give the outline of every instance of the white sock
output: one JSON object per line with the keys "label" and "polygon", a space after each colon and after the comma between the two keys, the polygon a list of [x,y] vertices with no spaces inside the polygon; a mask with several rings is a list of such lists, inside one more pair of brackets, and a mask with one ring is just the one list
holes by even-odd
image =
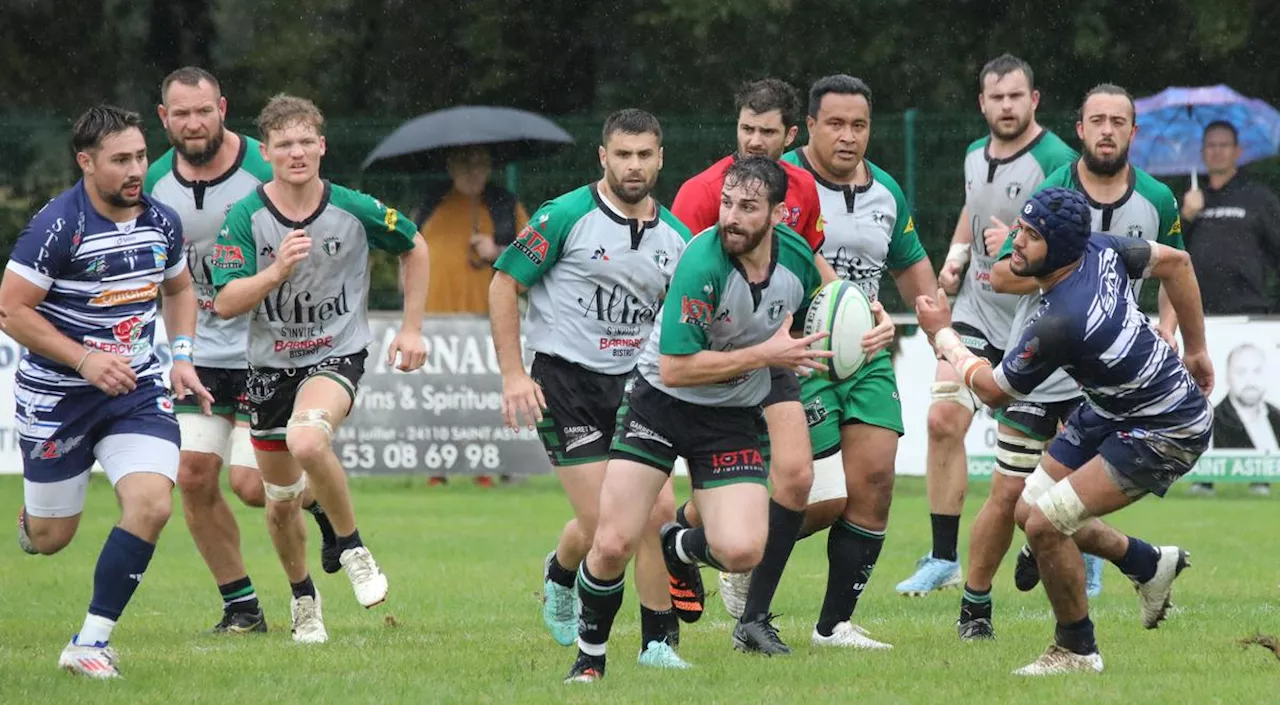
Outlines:
{"label": "white sock", "polygon": [[105,617],[88,614],[75,641],[79,645],[93,645],[97,643],[104,644],[108,643],[116,622]]}

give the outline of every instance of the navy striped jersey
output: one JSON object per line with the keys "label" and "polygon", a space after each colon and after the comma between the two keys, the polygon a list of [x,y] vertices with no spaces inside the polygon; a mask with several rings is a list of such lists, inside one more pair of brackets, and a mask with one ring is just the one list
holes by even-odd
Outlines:
{"label": "navy striped jersey", "polygon": [[[60,332],[91,349],[131,358],[131,365],[139,377],[162,373],[152,347],[161,282],[179,276],[186,267],[180,221],[171,209],[143,195],[143,213],[129,223],[113,223],[93,208],[82,180],[47,203],[28,224],[15,245],[6,269],[48,292],[36,309]],[[89,385],[75,370],[29,350],[18,365],[17,382],[26,387],[52,389]]]}
{"label": "navy striped jersey", "polygon": [[1211,423],[1211,412],[1203,395],[1173,349],[1160,336],[1136,304],[1131,282],[1141,279],[1150,260],[1151,246],[1147,240],[1094,233],[1078,268],[1043,295],[1041,304],[995,372],[995,380],[1006,393],[1021,399],[1032,392],[1060,367],[1080,384],[1088,402],[1100,416],[1114,420],[1149,420],[1150,425],[1186,431],[1189,436],[1205,432]]}

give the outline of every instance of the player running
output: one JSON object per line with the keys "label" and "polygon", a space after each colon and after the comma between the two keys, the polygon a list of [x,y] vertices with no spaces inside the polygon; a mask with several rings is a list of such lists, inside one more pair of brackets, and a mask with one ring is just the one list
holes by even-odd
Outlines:
{"label": "player running", "polygon": [[[201,68],[185,67],[172,72],[161,84],[161,103],[157,108],[172,148],[150,166],[143,190],[177,212],[186,242],[186,260],[192,275],[199,304],[193,356],[198,374],[213,396],[213,415],[199,415],[199,408],[191,398],[174,402],[181,433],[181,450],[178,477],[184,516],[194,541],[217,584],[223,603],[223,618],[210,630],[216,633],[266,632],[267,624],[241,555],[239,528],[220,488],[219,475],[224,462],[230,464],[229,486],[246,506],[261,507],[265,504],[263,485],[250,442],[245,385],[247,374],[248,317],[222,320],[213,311],[212,263],[216,237],[231,206],[271,179],[271,166],[263,159],[258,141],[224,129],[227,104],[216,78]],[[308,493],[303,505],[314,515],[323,535],[322,562],[327,573],[340,570],[333,530],[318,503]]]}
{"label": "player running", "polygon": [[[599,156],[604,178],[545,203],[515,242],[495,263],[496,272],[490,287],[490,317],[496,353],[503,375],[504,421],[515,429],[522,418],[537,429],[574,512],[545,562],[543,619],[556,642],[567,647],[577,636],[576,572],[591,546],[599,516],[599,501],[613,430],[627,376],[633,371],[679,257],[690,236],[688,229],[650,196],[662,166],[662,134],[658,119],[643,110],[629,109],[614,113],[604,122]],[[669,482],[664,487],[637,551],[637,584],[641,606],[641,664],[670,667],[688,667],[675,652],[679,630],[657,532],[674,514],[674,496]],[[518,296],[529,292],[527,344],[536,353],[528,374],[522,361]]]}
{"label": "player running", "polygon": [[[1077,545],[1114,562],[1137,585],[1145,628],[1156,628],[1166,615],[1174,580],[1187,565],[1185,552],[1176,546],[1154,547],[1093,520],[1125,507],[1151,492],[1161,497],[1176,480],[1190,470],[1209,444],[1213,414],[1206,397],[1213,387],[1213,371],[1205,345],[1204,322],[1196,279],[1186,252],[1144,239],[1091,233],[1088,197],[1071,189],[1052,187],[1034,194],[1018,221],[1011,264],[1015,275],[1034,277],[1044,300],[998,368],[970,352],[950,325],[950,313],[943,292],[916,300],[918,319],[936,350],[952,364],[963,381],[985,403],[997,407],[1032,392],[1061,368],[1083,387],[1088,402],[1076,408],[1034,472],[1027,478],[1016,516],[1033,547],[1057,623],[1054,642],[1039,659],[1014,672],[1021,676],[1104,670],[1088,611],[1083,565]],[[1160,280],[1182,324],[1186,350],[1183,361],[1138,308],[1131,282],[1150,276]]]}
{"label": "player running", "polygon": [[760,404],[770,392],[770,367],[826,369],[818,360],[831,354],[807,349],[821,334],[795,340],[789,333],[793,313],[804,310],[821,280],[806,242],[783,224],[786,174],[776,160],[758,155],[737,160],[726,172],[719,226],[694,238],[677,264],[664,306],[660,310],[620,409],[600,498],[599,523],[591,550],[579,569],[577,586],[581,607],[577,657],[566,682],[592,682],[604,676],[606,643],[623,597],[624,569],[645,532],[654,505],[678,456],[686,458],[695,500],[705,520],[706,528],[683,529],[674,522],[662,528],[661,539],[668,570],[677,577],[696,572],[698,561],[735,573],[751,570],[765,551],[768,509],[767,475],[759,443],[764,430]]}
{"label": "player running", "polygon": [[[949,253],[939,275],[939,283],[950,295],[960,291],[955,310],[955,328],[972,351],[996,364],[1003,357],[1019,296],[994,292],[989,277],[1004,235],[995,231],[997,222],[1012,222],[1029,193],[1051,172],[1078,157],[1057,135],[1038,124],[1036,115],[1039,99],[1030,65],[1007,53],[988,62],[979,73],[979,105],[989,127],[989,135],[970,143],[965,160],[965,205],[958,220]],[[961,608],[972,607],[970,618],[960,620],[982,627],[989,618],[991,583],[1014,534],[1013,510],[1024,478],[1036,465],[1041,452],[1079,395],[1078,391],[1048,406],[1022,400],[1011,409],[997,410],[997,464],[988,497],[972,523],[969,547],[969,569]],[[957,549],[960,517],[967,486],[967,464],[964,440],[979,404],[957,379],[950,366],[942,360],[937,368],[928,421],[929,440],[926,470],[933,537],[933,549],[920,560],[915,573],[898,584],[896,590],[903,595],[921,595],[963,583]]]}
{"label": "player running", "polygon": [[82,627],[60,654],[59,667],[76,674],[102,679],[120,677],[115,651],[109,646],[112,631],[145,574],[171,510],[171,497],[179,463],[179,429],[153,346],[158,297],[165,297],[163,314],[173,353],[170,381],[177,399],[194,393],[207,415],[212,398],[200,383],[191,359],[191,339],[196,327],[196,295],[185,263],[181,225],[172,211],[142,193],[148,160],[140,116],[111,106],[95,106],[74,123],[72,146],[84,179],[46,204],[18,237],[0,287],[0,327],[26,350],[15,377],[16,424],[24,467],[24,504],[19,515],[18,542],[26,553],[52,555],[68,545],[78,529],[94,462],[101,464],[121,506],[121,519],[108,535],[94,569],[92,598]]}
{"label": "player running", "polygon": [[332,434],[350,412],[372,337],[366,320],[370,249],[378,248],[400,256],[406,303],[401,329],[389,346],[388,365],[400,356],[399,370],[415,370],[424,363],[426,352],[421,326],[429,266],[427,247],[411,222],[373,198],[319,178],[319,168],[326,149],[322,114],[310,100],[279,94],[269,101],[257,119],[264,157],[271,163],[273,179],[233,206],[216,243],[212,263],[216,314],[228,320],[255,310],[249,332],[247,397],[250,405],[252,442],[265,485],[269,532],[292,588],[292,632],[295,642],[316,643],[327,641],[319,595],[307,570],[300,498],[309,485],[333,524],[340,560],[360,605],[370,609],[386,600],[389,584],[359,535],[343,467],[331,447]]}
{"label": "player running", "polygon": [[[1140,169],[1128,163],[1129,147],[1137,129],[1133,99],[1122,87],[1101,83],[1087,93],[1080,110],[1077,133],[1083,144],[1083,154],[1079,160],[1060,168],[1048,176],[1041,188],[1056,186],[1074,189],[1084,194],[1089,204],[1093,231],[1152,241],[1182,251],[1184,247],[1176,198],[1168,187]],[[992,285],[1000,290],[1024,294],[1038,292],[1032,279],[1011,276],[1011,262],[997,264],[992,271]],[[1159,314],[1158,333],[1176,349],[1175,332],[1179,321],[1161,281],[1158,300]],[[1049,377],[1042,388],[1036,390],[1027,399],[1041,403],[1063,398],[1077,386],[1062,372]],[[1015,578],[1017,589],[1028,591],[1034,588],[1038,579],[1036,562],[1025,545],[1018,556]],[[1101,592],[1101,566],[1088,563],[1091,596]],[[995,229],[994,236],[1007,242],[1001,257],[1008,257],[1014,249],[1006,229]],[[1037,301],[1025,302],[1019,322],[1024,322],[1036,309]],[[1135,302],[1139,299],[1143,277],[1130,277]]]}

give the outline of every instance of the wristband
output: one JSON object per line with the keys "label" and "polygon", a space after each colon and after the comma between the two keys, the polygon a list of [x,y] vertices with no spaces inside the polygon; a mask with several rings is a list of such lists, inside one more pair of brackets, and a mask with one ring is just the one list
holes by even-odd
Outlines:
{"label": "wristband", "polygon": [[944,262],[955,262],[961,267],[966,266],[970,260],[971,252],[971,246],[967,244],[958,244],[951,244]]}
{"label": "wristband", "polygon": [[89,357],[97,351],[93,349],[88,349],[82,358],[79,362],[75,367],[74,370],[77,374],[80,373],[82,367],[85,362]]}
{"label": "wristband", "polygon": [[192,361],[192,357],[194,350],[193,342],[191,338],[187,336],[177,336],[171,340],[171,352],[174,360],[179,360]]}

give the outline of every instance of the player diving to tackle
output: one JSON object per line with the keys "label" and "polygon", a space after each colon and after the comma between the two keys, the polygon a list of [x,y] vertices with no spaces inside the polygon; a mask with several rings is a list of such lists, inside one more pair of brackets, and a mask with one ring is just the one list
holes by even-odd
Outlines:
{"label": "player diving to tackle", "polygon": [[[1151,493],[1161,497],[1175,481],[1190,470],[1209,444],[1213,413],[1206,396],[1213,388],[1213,372],[1206,348],[1199,290],[1188,256],[1181,250],[1145,240],[1092,233],[1090,208],[1084,194],[1055,186],[1036,193],[1025,205],[1017,226],[1011,263],[1014,274],[1035,277],[1043,302],[997,368],[968,350],[953,328],[944,293],[916,299],[918,321],[938,353],[954,366],[964,384],[993,408],[1031,393],[1057,369],[1065,370],[1083,389],[1087,402],[1076,409],[1027,481],[1015,513],[1031,544],[1057,623],[1054,643],[1035,661],[1014,672],[1019,675],[1045,675],[1078,671],[1102,671],[1103,665],[1088,612],[1081,549],[1110,560],[1138,587],[1143,626],[1155,629],[1167,614],[1174,580],[1187,565],[1187,553],[1176,546],[1155,547],[1114,530],[1096,519],[1121,509]],[[1138,308],[1129,282],[1147,276],[1160,280],[1182,326],[1185,351],[1183,361]]]}

